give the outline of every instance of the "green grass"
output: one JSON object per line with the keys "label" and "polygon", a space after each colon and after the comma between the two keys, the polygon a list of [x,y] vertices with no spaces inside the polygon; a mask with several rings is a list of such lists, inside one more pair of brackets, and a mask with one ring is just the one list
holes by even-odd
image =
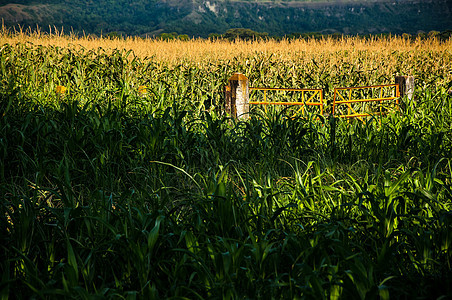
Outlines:
{"label": "green grass", "polygon": [[[207,73],[210,67],[178,66],[171,68],[160,62],[139,60],[130,53],[117,52],[110,56],[98,53],[18,45],[3,47],[1,59],[0,180],[0,266],[2,298],[159,298],[301,298],[314,299],[435,298],[452,296],[451,250],[452,240],[451,96],[447,92],[448,85],[431,85],[416,91],[417,103],[406,104],[405,112],[363,122],[312,116],[306,118],[284,118],[284,111],[265,112],[256,109],[247,121],[236,121],[218,113],[222,87],[231,71],[241,65],[221,66],[222,73]],[[141,98],[135,88],[142,84],[150,86],[150,94]],[[56,85],[68,86],[68,94],[59,97],[53,90]],[[325,81],[337,82],[337,77],[325,77]],[[259,74],[247,74],[253,80]]]}

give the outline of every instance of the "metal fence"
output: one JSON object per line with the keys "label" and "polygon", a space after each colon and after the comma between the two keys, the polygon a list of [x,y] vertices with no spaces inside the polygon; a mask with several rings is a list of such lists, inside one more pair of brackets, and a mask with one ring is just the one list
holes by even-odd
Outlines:
{"label": "metal fence", "polygon": [[399,100],[400,96],[399,85],[395,84],[388,84],[386,85],[365,86],[359,87],[353,87],[335,88],[332,109],[332,114],[339,117],[348,118],[358,118],[370,116],[381,115],[399,110]]}
{"label": "metal fence", "polygon": [[[249,104],[252,105],[265,105],[265,111],[267,105],[283,105],[287,106],[289,105],[300,106],[295,113],[300,113],[304,115],[307,106],[312,106],[319,107],[320,111],[320,115],[324,113],[324,108],[323,93],[322,89],[309,89],[287,88],[271,88],[253,87],[249,87],[250,91],[261,91],[263,94],[263,100],[261,101],[252,100],[253,96],[257,96],[251,94]],[[274,92],[279,94],[283,93],[285,95],[282,97],[268,97],[267,92]],[[297,95],[287,95],[287,93],[295,94]],[[288,99],[290,101],[283,101]]]}
{"label": "metal fence", "polygon": [[264,105],[265,111],[267,106],[272,105],[297,106],[294,110],[294,115],[301,113],[303,116],[309,107],[319,108],[318,114],[326,116],[330,115],[345,118],[360,118],[374,116],[381,116],[385,114],[394,112],[399,110],[399,99],[406,97],[407,101],[415,101],[414,92],[414,76],[396,76],[394,84],[353,87],[343,87],[334,89],[334,97],[332,103],[328,101],[329,107],[325,104],[323,89],[277,88],[255,87],[249,87],[249,81],[247,77],[240,73],[235,73],[229,80],[228,84],[225,88],[225,111],[236,118],[249,118],[250,105]]}

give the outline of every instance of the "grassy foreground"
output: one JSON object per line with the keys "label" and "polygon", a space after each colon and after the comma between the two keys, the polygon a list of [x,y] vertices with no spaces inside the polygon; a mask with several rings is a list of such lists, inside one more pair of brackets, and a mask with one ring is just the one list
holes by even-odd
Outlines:
{"label": "grassy foreground", "polygon": [[[373,50],[333,49],[317,52],[290,50],[253,52],[230,58],[186,59],[167,60],[156,56],[145,58],[130,51],[43,45],[26,43],[4,43],[0,50],[0,266],[2,298],[171,298],[249,298],[366,299],[383,298],[430,299],[452,297],[452,189],[452,142],[451,51],[450,46],[438,43],[431,50],[410,48],[389,52],[384,48]],[[405,101],[403,112],[364,122],[352,122],[315,115],[304,118],[286,118],[284,112],[254,110],[247,121],[235,121],[218,113],[226,80],[234,71],[241,71],[249,77],[253,86],[300,87],[323,87],[328,98],[333,87],[386,83],[407,70],[416,77],[416,102]],[[58,85],[67,87],[66,93],[56,93]]]}

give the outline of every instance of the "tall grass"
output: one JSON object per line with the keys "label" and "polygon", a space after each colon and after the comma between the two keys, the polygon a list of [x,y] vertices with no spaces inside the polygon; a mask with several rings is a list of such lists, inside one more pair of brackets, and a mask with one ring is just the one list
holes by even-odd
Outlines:
{"label": "tall grass", "polygon": [[[357,298],[435,298],[451,296],[452,156],[450,75],[451,50],[400,50],[389,55],[389,50],[349,50],[352,40],[342,40],[344,49],[321,52],[250,52],[234,58],[210,58],[165,60],[165,56],[142,57],[134,51],[48,45],[4,43],[0,51],[0,112],[0,249],[1,297],[32,298],[172,298]],[[416,78],[415,102],[405,102],[404,111],[381,118],[355,122],[312,114],[305,117],[286,118],[285,111],[254,109],[248,121],[233,120],[217,112],[223,100],[221,91],[231,73],[241,71],[249,77],[253,86],[300,87],[322,87],[327,90],[337,85],[362,85],[388,82],[396,73],[411,69]],[[278,46],[307,43],[341,43],[334,41],[284,41]],[[253,42],[242,46],[270,48],[273,42]],[[202,42],[221,48],[227,42]],[[66,87],[66,92],[56,92],[58,86]]]}

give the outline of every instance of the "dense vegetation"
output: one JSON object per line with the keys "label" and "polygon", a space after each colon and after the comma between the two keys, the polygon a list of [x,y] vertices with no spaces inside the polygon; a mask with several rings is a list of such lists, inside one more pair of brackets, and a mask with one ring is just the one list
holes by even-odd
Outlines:
{"label": "dense vegetation", "polygon": [[423,1],[308,1],[200,1],[114,0],[83,1],[79,0],[49,0],[45,1],[16,1],[17,5],[10,1],[4,1],[0,4],[11,4],[7,6],[0,6],[0,16],[4,21],[6,26],[36,27],[36,23],[45,30],[54,26],[69,32],[104,35],[114,32],[124,35],[144,35],[152,36],[164,32],[174,32],[192,37],[206,37],[210,34],[221,34],[232,28],[247,28],[259,32],[266,32],[271,36],[281,36],[297,32],[311,32],[351,34],[387,33],[400,34],[405,33],[416,34],[420,31],[428,32],[433,30],[444,31],[452,28],[452,2],[443,0]]}
{"label": "dense vegetation", "polygon": [[[181,60],[177,63],[151,58],[140,58],[130,51],[113,51],[35,46],[29,44],[2,44],[0,59],[0,266],[2,298],[106,297],[149,298],[185,297],[190,298],[271,298],[356,299],[393,298],[422,299],[452,296],[452,189],[452,142],[451,51],[392,52],[393,61],[373,51],[318,53],[323,59],[294,51],[287,59],[263,52],[233,59],[206,62]],[[254,86],[323,87],[330,98],[332,86],[387,83],[391,66],[398,70],[412,70],[416,78],[416,103],[405,101],[404,111],[378,119],[348,121],[313,114],[305,118],[286,118],[283,109],[264,112],[257,107],[246,121],[233,120],[219,112],[223,100],[222,91],[228,77],[237,70],[246,73]]]}

